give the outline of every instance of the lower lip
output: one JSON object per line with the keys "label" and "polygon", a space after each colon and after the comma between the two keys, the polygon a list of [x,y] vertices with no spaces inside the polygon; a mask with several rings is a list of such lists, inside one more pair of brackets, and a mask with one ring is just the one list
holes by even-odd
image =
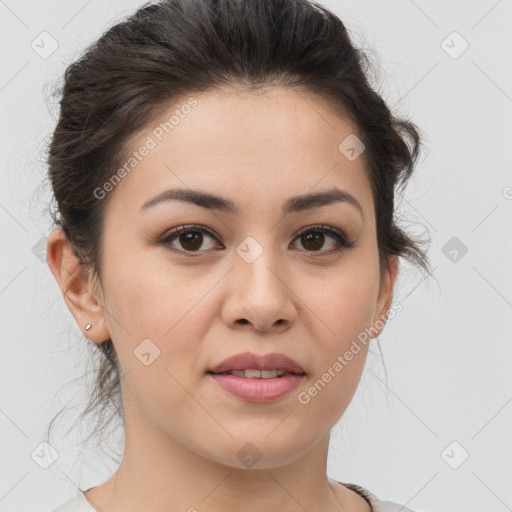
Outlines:
{"label": "lower lip", "polygon": [[208,374],[225,390],[240,398],[254,402],[268,402],[283,396],[290,392],[298,386],[305,375],[287,374],[279,378],[260,379],[256,378],[248,378],[231,375],[213,374]]}

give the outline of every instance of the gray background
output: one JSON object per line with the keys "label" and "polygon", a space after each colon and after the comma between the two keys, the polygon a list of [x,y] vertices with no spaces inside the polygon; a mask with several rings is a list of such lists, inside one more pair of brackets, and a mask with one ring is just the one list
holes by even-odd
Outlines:
{"label": "gray background", "polygon": [[[350,2],[322,1],[342,18],[359,46],[375,49],[381,68],[377,87],[397,113],[411,118],[426,134],[426,148],[400,206],[406,228],[415,233],[430,233],[433,274],[427,280],[405,263],[394,294],[404,309],[388,324],[380,338],[388,380],[388,387],[378,347],[374,342],[357,395],[333,432],[328,471],[332,478],[365,486],[382,499],[396,501],[418,511],[504,511],[512,508],[512,388],[511,384],[512,328],[511,230],[512,210],[511,136],[512,106],[511,38],[512,6],[511,0],[430,2],[408,0]],[[80,451],[80,426],[63,437],[84,405],[90,377],[72,382],[86,372],[86,342],[63,300],[38,244],[52,230],[47,208],[49,188],[40,186],[45,174],[43,151],[57,114],[56,105],[44,101],[45,94],[72,60],[109,26],[144,3],[132,0],[0,1],[0,97],[2,133],[0,139],[0,229],[3,241],[0,286],[2,342],[0,401],[0,511],[48,511],[76,494],[77,485],[86,488],[103,482],[117,466],[92,445]],[[69,407],[57,445],[58,459],[45,470],[34,459],[49,421],[64,405]],[[59,43],[56,51],[44,59],[30,45],[45,30]],[[450,34],[456,30],[470,47],[458,56],[463,40]],[[449,250],[467,247],[455,260]]]}

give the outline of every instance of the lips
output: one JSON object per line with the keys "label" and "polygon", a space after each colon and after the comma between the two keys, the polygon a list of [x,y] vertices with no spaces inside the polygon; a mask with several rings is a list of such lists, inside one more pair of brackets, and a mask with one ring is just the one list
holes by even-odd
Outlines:
{"label": "lips", "polygon": [[220,374],[233,371],[249,370],[251,369],[269,371],[273,370],[300,375],[305,374],[304,370],[296,361],[281,353],[272,353],[261,355],[249,352],[245,352],[233,356],[208,370],[207,373]]}

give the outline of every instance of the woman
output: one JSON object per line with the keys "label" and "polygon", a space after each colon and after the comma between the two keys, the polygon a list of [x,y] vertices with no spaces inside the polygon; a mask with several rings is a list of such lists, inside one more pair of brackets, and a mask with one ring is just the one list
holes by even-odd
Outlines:
{"label": "woman", "polygon": [[428,260],[417,243],[394,223],[394,189],[411,177],[421,141],[413,123],[395,118],[379,95],[371,88],[363,70],[364,54],[353,46],[342,22],[324,7],[304,0],[165,0],[145,7],[109,30],[66,70],[59,118],[48,153],[49,174],[57,206],[54,218],[57,227],[48,239],[47,260],[75,320],[104,357],[97,379],[100,405],[118,399],[126,436],[123,458],[117,471],[104,483],[84,491],[55,510],[112,512],[187,510],[297,511],[302,510],[379,512],[410,509],[380,499],[365,488],[327,478],[326,467],[330,430],[345,412],[358,386],[371,340],[380,334],[394,306],[393,289],[401,255],[428,271]]}

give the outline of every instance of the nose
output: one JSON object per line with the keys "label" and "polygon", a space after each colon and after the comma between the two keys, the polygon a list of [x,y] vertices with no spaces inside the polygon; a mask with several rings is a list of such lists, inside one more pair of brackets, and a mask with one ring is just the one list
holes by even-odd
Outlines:
{"label": "nose", "polygon": [[270,250],[264,250],[255,261],[249,262],[237,256],[230,274],[230,282],[221,313],[224,322],[232,328],[241,329],[253,329],[261,332],[271,330],[279,332],[289,329],[296,319],[296,309],[294,305],[294,299],[295,295],[291,288],[290,279],[283,265],[276,264],[276,258],[272,256]]}

